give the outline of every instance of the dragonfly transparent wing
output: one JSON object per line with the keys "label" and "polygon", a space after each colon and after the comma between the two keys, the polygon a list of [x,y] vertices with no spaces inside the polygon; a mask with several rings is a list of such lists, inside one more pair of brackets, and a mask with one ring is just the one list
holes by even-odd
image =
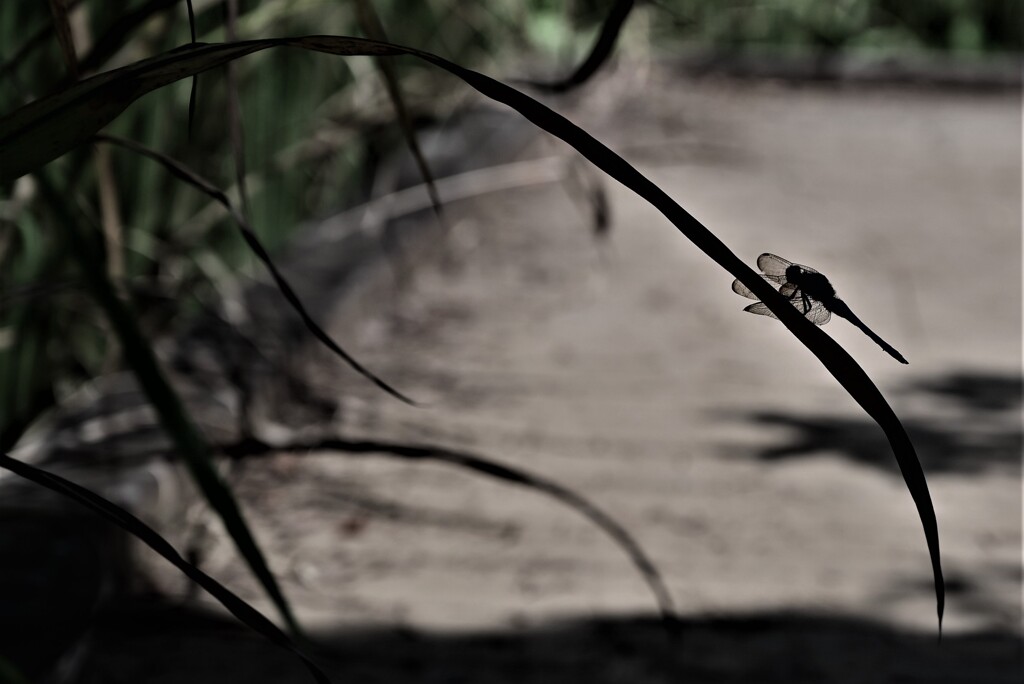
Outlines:
{"label": "dragonfly transparent wing", "polygon": [[733,292],[749,299],[756,300],[760,298],[755,294],[740,281],[738,279],[733,281],[732,288]]}
{"label": "dragonfly transparent wing", "polygon": [[757,260],[757,265],[767,279],[780,283],[786,282],[786,270],[791,266],[795,266],[805,272],[812,273],[818,273],[815,269],[791,262],[776,255],[769,253],[762,253]]}
{"label": "dragonfly transparent wing", "polygon": [[[819,302],[815,302],[811,307],[804,315],[809,321],[817,325],[823,325],[831,320],[831,313]],[[773,318],[779,318],[762,302],[757,302],[744,308],[744,311]],[[797,306],[798,310],[803,307],[802,303]]]}
{"label": "dragonfly transparent wing", "polygon": [[782,283],[786,281],[786,269],[793,264],[789,261],[770,253],[764,253],[759,256],[757,260],[757,265],[766,278],[778,283]]}
{"label": "dragonfly transparent wing", "polygon": [[831,312],[826,308],[822,302],[806,295],[800,288],[792,283],[786,282],[779,289],[780,294],[790,300],[792,304],[812,322],[818,325],[823,325],[829,321],[831,317]]}
{"label": "dragonfly transparent wing", "polygon": [[814,302],[810,310],[804,314],[809,321],[817,325],[823,325],[829,322],[831,318],[831,312],[820,302]]}
{"label": "dragonfly transparent wing", "polygon": [[[823,325],[831,320],[831,313],[820,301],[804,296],[800,289],[791,283],[784,283],[779,291],[799,311],[811,322],[817,325]],[[764,303],[759,301],[744,308],[744,311],[773,318],[778,318]],[[740,294],[744,294],[738,291],[734,284],[734,291]]]}
{"label": "dragonfly transparent wing", "polygon": [[[749,299],[757,300],[759,297],[740,281],[737,279],[732,282],[732,288],[733,292]],[[776,283],[784,283],[786,277],[783,275],[780,280],[775,280]],[[784,287],[789,284],[787,283],[782,286]],[[787,293],[785,296],[789,296]]]}
{"label": "dragonfly transparent wing", "polygon": [[773,318],[778,318],[763,302],[757,302],[756,303],[749,305],[743,309],[744,311]]}

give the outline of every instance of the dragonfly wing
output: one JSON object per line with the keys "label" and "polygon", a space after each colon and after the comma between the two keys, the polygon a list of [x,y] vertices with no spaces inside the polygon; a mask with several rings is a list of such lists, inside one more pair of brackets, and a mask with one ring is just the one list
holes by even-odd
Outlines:
{"label": "dragonfly wing", "polygon": [[785,282],[779,289],[780,294],[787,298],[794,307],[798,309],[801,313],[806,315],[818,302],[804,293],[801,288],[790,282]]}
{"label": "dragonfly wing", "polygon": [[805,316],[808,320],[817,325],[823,325],[829,322],[831,318],[831,312],[820,302],[816,301],[809,311],[805,313]]}
{"label": "dragonfly wing", "polygon": [[773,318],[778,318],[763,302],[757,302],[744,308],[744,311]]}
{"label": "dragonfly wing", "polygon": [[793,264],[789,261],[770,253],[762,253],[757,260],[757,266],[763,273],[769,279],[780,283],[785,282],[786,269]]}
{"label": "dragonfly wing", "polygon": [[814,269],[800,264],[796,264],[773,254],[765,253],[758,257],[757,264],[767,278],[776,282],[781,283],[786,282],[786,270],[791,266],[795,266],[805,273],[819,273]]}
{"label": "dragonfly wing", "polygon": [[[831,313],[819,302],[815,302],[813,306],[803,315],[811,322],[817,325],[823,325],[831,320]],[[758,302],[744,308],[744,311],[773,318],[779,318],[762,302]],[[803,306],[799,302],[795,302],[799,308]]]}
{"label": "dragonfly wing", "polygon": [[801,292],[799,287],[793,283],[785,282],[779,289],[779,293],[789,299],[796,299],[801,297]]}
{"label": "dragonfly wing", "polygon": [[753,292],[737,279],[733,281],[732,288],[733,292],[749,299],[760,299]]}
{"label": "dragonfly wing", "polygon": [[795,308],[803,314],[812,322],[818,325],[822,325],[830,320],[831,316],[831,312],[821,301],[809,296],[797,286],[792,283],[787,282],[782,285],[779,290],[780,294],[788,298]]}

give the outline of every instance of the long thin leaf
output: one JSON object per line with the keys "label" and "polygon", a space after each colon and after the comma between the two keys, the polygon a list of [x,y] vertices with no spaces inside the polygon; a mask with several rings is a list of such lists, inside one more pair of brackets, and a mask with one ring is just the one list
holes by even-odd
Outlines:
{"label": "long thin leaf", "polygon": [[[195,112],[196,110],[198,79],[198,74],[193,74],[191,84],[188,108],[188,120],[187,127],[189,140],[191,140]],[[194,10],[192,0],[186,0],[187,9],[190,34],[190,40],[192,46],[196,45],[196,27]]]}
{"label": "long thin leaf", "polygon": [[655,564],[629,532],[611,516],[582,496],[564,486],[546,478],[475,454],[427,445],[416,445],[366,440],[349,440],[337,438],[329,438],[324,440],[271,445],[255,439],[218,447],[219,451],[232,458],[239,459],[267,454],[274,451],[293,451],[303,453],[314,451],[339,451],[352,454],[381,453],[408,460],[444,462],[506,482],[544,493],[575,510],[607,534],[626,554],[651,590],[663,618],[670,627],[675,627],[677,619],[671,595]]}
{"label": "long thin leaf", "polygon": [[34,483],[57,493],[85,507],[124,530],[144,543],[204,589],[242,622],[275,644],[297,655],[304,663],[318,683],[329,684],[329,678],[292,640],[261,613],[193,564],[184,559],[170,543],[159,534],[128,511],[86,488],[57,475],[15,459],[5,453],[0,453],[0,466]]}
{"label": "long thin leaf", "polygon": [[[427,191],[435,214],[443,224],[444,221],[441,199],[435,184],[434,176],[423,153],[410,117],[396,72],[390,61],[378,58],[376,62],[381,73],[398,122],[407,146],[427,187]],[[384,42],[388,40],[371,0],[356,0],[357,16],[364,33],[372,39]]]}
{"label": "long thin leaf", "polygon": [[445,69],[488,97],[513,108],[537,126],[568,143],[592,163],[654,206],[703,252],[756,294],[816,357],[885,432],[918,511],[924,531],[933,571],[940,628],[945,603],[937,522],[923,470],[905,428],[867,374],[846,351],[819,328],[805,319],[789,302],[740,259],[724,243],[632,165],[582,129],[534,99],[501,82],[428,53],[410,48],[348,37],[310,36],[250,41],[229,45],[214,44],[183,48],[87,80],[59,94],[28,104],[0,120],[0,183],[33,170],[82,143],[145,92],[254,52],[276,46],[288,46],[339,55],[411,55]]}
{"label": "long thin leaf", "polygon": [[160,368],[152,349],[140,331],[136,319],[116,293],[114,287],[100,266],[102,260],[95,245],[79,232],[78,221],[65,198],[59,195],[44,174],[38,174],[39,186],[43,197],[57,216],[73,257],[77,260],[84,279],[92,295],[103,310],[120,345],[125,358],[158,415],[164,429],[173,442],[206,500],[221,519],[241,554],[278,609],[293,634],[302,634],[287,601],[246,523],[231,491],[214,468],[209,448]]}
{"label": "long thin leaf", "polygon": [[114,21],[94,43],[87,53],[81,58],[79,64],[81,71],[86,72],[93,71],[101,67],[103,63],[123,47],[129,38],[135,34],[135,30],[154,15],[178,4],[178,0],[149,0],[149,2],[123,13],[119,13]]}
{"label": "long thin leaf", "polygon": [[[0,78],[7,78],[11,72],[15,71],[30,53],[44,43],[54,31],[54,23],[51,21],[38,28],[17,50],[11,57],[0,66]],[[64,7],[69,11],[78,5],[83,0],[70,0]]]}
{"label": "long thin leaf", "polygon": [[[241,206],[241,213],[247,221],[252,219],[252,213],[246,181],[245,144],[244,128],[242,123],[238,81],[234,61],[226,65],[225,76],[227,92],[228,125],[234,162],[236,180]],[[237,41],[238,0],[228,0],[225,4],[225,35],[229,43]]]}
{"label": "long thin leaf", "polygon": [[98,133],[93,139],[99,141],[113,143],[136,152],[161,163],[175,176],[203,192],[228,209],[248,246],[266,266],[286,300],[299,315],[308,329],[318,340],[355,370],[387,393],[405,403],[416,406],[416,402],[389,384],[365,367],[347,352],[316,323],[287,281],[277,268],[243,215],[230,201],[225,193],[214,185],[172,158],[133,141]]}
{"label": "long thin leaf", "polygon": [[523,83],[541,91],[556,93],[564,93],[574,89],[588,81],[609,58],[624,25],[635,4],[635,0],[616,0],[608,15],[602,25],[598,38],[591,51],[586,58],[574,72],[564,79],[552,82],[524,81]]}
{"label": "long thin leaf", "polygon": [[78,75],[78,63],[68,15],[68,9],[65,0],[49,0],[49,5],[51,12],[54,28],[69,77],[76,79]]}

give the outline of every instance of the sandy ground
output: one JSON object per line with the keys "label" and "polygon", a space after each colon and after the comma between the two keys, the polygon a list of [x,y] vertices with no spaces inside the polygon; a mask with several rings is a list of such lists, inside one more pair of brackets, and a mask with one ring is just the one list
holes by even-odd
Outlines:
{"label": "sandy ground", "polygon": [[[744,313],[726,275],[651,208],[623,188],[609,183],[610,235],[595,239],[585,210],[559,182],[509,190],[450,205],[456,266],[428,267],[380,302],[379,314],[330,325],[358,358],[430,407],[413,409],[393,401],[318,353],[308,354],[311,382],[340,402],[337,430],[348,437],[412,442],[464,449],[550,478],[590,499],[629,529],[661,569],[683,621],[682,635],[670,641],[661,630],[652,596],[622,551],[581,515],[546,496],[440,464],[331,453],[285,453],[243,466],[234,476],[253,524],[303,621],[324,643],[324,661],[341,682],[1017,682],[1021,672],[1021,126],[1019,93],[937,92],[910,88],[798,87],[761,82],[693,81],[659,71],[622,73],[559,107],[657,182],[749,263],[766,250],[826,272],[852,310],[911,361],[902,367],[842,319],[825,327],[873,377],[911,432],[926,470],[938,516],[948,591],[944,643],[938,648],[931,574],[919,520],[881,432],[807,351],[778,322]],[[303,681],[305,675],[283,654],[227,623],[174,609],[130,609],[131,620],[115,612],[96,633],[96,681]],[[203,560],[208,571],[271,612],[223,539]],[[539,140],[529,154],[566,154],[563,145]]]}

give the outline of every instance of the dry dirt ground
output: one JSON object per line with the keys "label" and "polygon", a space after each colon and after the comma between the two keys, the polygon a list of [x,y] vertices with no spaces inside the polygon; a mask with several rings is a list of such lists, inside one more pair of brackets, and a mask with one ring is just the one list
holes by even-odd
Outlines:
{"label": "dry dirt ground", "polygon": [[[322,661],[338,682],[1019,682],[1021,673],[1021,125],[1019,92],[943,92],[911,87],[808,86],[686,78],[658,68],[618,74],[557,107],[626,157],[749,262],[766,250],[824,271],[863,320],[911,361],[900,366],[849,323],[836,319],[825,328],[867,369],[909,429],[927,473],[939,522],[948,593],[943,643],[936,645],[935,601],[922,527],[881,432],[782,324],[740,311],[747,302],[730,291],[731,279],[650,207],[619,185],[606,183],[611,230],[596,238],[585,207],[568,184],[543,182],[450,204],[451,246],[445,266],[429,265],[391,288],[365,317],[335,316],[330,328],[360,360],[428,407],[402,406],[318,353],[308,355],[311,383],[340,402],[335,430],[346,436],[463,449],[552,479],[589,499],[629,529],[663,573],[682,620],[682,631],[670,640],[660,626],[652,595],[621,549],[582,516],[551,497],[442,464],[323,452],[282,454],[243,465],[233,475],[248,513],[302,619],[322,645]],[[193,608],[128,606],[109,615],[95,636],[94,677],[110,682],[306,682],[301,666],[230,621],[196,614]],[[207,570],[272,613],[222,538],[205,555]],[[564,145],[538,139],[529,155],[567,155]]]}

